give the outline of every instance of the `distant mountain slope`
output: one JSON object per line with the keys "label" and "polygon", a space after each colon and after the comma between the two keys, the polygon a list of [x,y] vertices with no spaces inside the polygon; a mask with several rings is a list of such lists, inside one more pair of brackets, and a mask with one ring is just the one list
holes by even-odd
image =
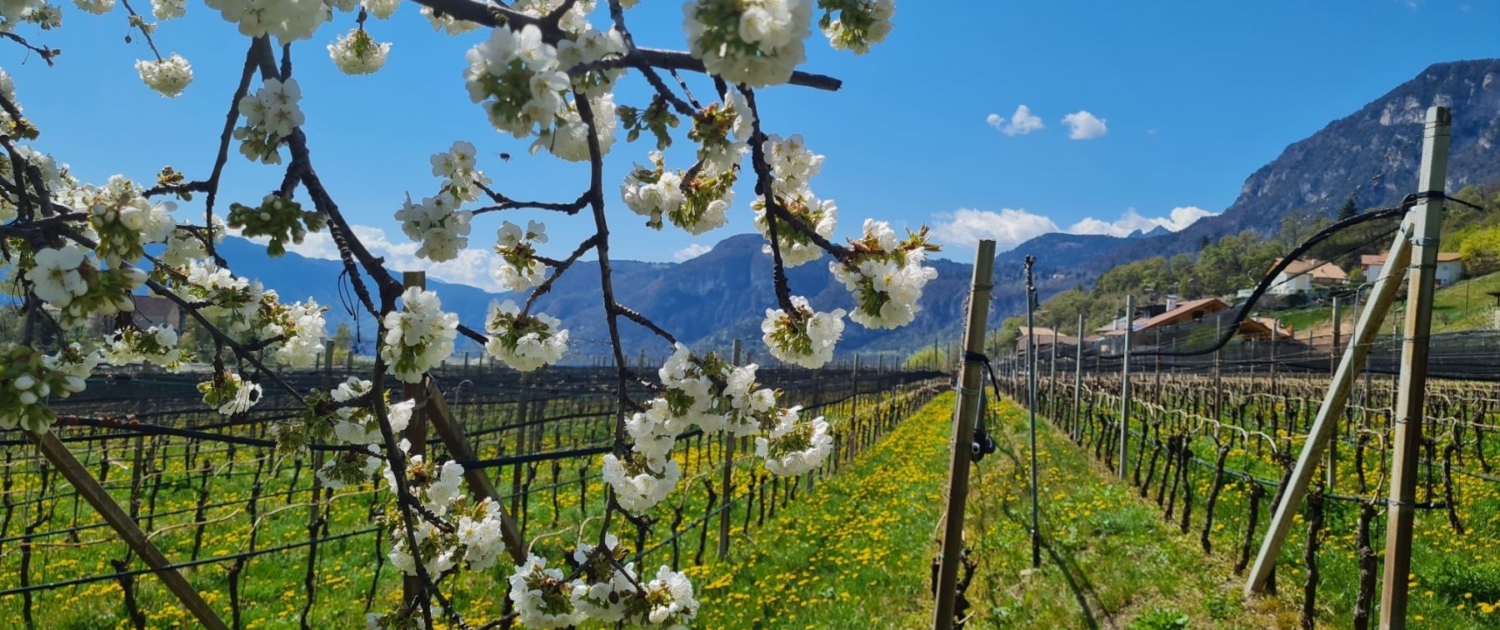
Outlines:
{"label": "distant mountain slope", "polygon": [[1220,215],[1200,220],[1180,232],[1160,234],[1156,230],[1140,238],[1113,239],[1113,245],[1093,241],[1091,256],[1084,250],[1058,250],[1056,234],[1043,235],[1021,245],[1000,260],[1009,265],[1030,253],[1037,255],[1038,265],[1087,284],[1113,266],[1146,258],[1196,252],[1204,241],[1249,229],[1269,236],[1281,228],[1283,218],[1293,213],[1330,216],[1358,189],[1360,208],[1391,205],[1415,190],[1421,154],[1422,125],[1427,107],[1441,105],[1452,108],[1453,118],[1447,190],[1456,191],[1467,184],[1500,181],[1500,58],[1435,64],[1349,116],[1334,121],[1310,137],[1290,144],[1279,157],[1248,176],[1236,201]]}
{"label": "distant mountain slope", "polygon": [[[740,235],[727,238],[706,254],[683,263],[650,263],[614,260],[611,273],[619,302],[640,312],[694,348],[727,348],[735,338],[745,341],[749,350],[762,356],[760,324],[767,308],[775,308],[770,258],[760,250],[765,242],[759,235]],[[904,352],[914,347],[955,337],[962,324],[962,305],[972,273],[971,266],[936,259],[930,262],[940,276],[929,284],[921,302],[924,309],[913,324],[898,330],[870,330],[847,320],[840,352]],[[313,259],[290,253],[279,259],[267,258],[263,247],[243,239],[230,237],[219,248],[238,274],[256,278],[288,299],[302,300],[310,297],[327,306],[330,331],[340,322],[353,320],[340,295],[341,262]],[[572,336],[576,360],[608,354],[608,332],[599,295],[599,268],[595,261],[581,261],[566,273],[548,294],[538,299],[536,310],[561,318]],[[787,271],[793,293],[808,297],[818,309],[852,308],[852,297],[830,276],[827,257]],[[444,310],[456,313],[465,324],[481,330],[489,304],[508,299],[525,300],[521,294],[493,294],[477,288],[428,279],[429,288],[438,291]],[[631,359],[640,347],[658,356],[668,348],[646,329],[621,319],[621,334]],[[374,323],[366,313],[360,319],[365,352],[373,347]]]}
{"label": "distant mountain slope", "polygon": [[[1154,256],[1197,251],[1202,240],[1248,229],[1274,234],[1285,215],[1296,212],[1332,214],[1357,186],[1362,208],[1392,203],[1415,188],[1423,112],[1432,103],[1450,106],[1454,113],[1448,188],[1500,179],[1500,59],[1437,64],[1358,111],[1293,144],[1246,180],[1239,197],[1222,215],[1203,219],[1175,234],[1160,228],[1122,238],[1099,235],[1045,234],[997,256],[992,320],[1024,311],[1023,259],[1036,255],[1035,278],[1040,299],[1074,287],[1087,287],[1110,266]],[[706,254],[683,263],[614,262],[614,286],[620,302],[643,313],[684,342],[698,348],[726,348],[734,338],[744,340],[761,357],[759,324],[774,301],[769,257],[762,253],[763,239],[755,234],[727,237]],[[848,321],[840,352],[904,352],[932,342],[936,336],[948,341],[959,336],[971,265],[935,259],[940,278],[929,284],[921,303],[925,309],[911,326],[892,331],[873,331]],[[289,254],[283,259],[267,259],[262,248],[243,240],[229,238],[221,248],[239,273],[258,278],[290,299],[312,297],[329,306],[333,323],[351,318],[341,304],[338,280],[342,264]],[[608,336],[599,295],[598,264],[581,261],[538,304],[539,310],[562,318],[575,340],[575,360],[606,354]],[[829,275],[826,258],[788,271],[793,292],[809,297],[819,309],[851,308],[851,296]],[[490,301],[521,298],[430,280],[428,285],[439,290],[445,309],[457,313],[467,325],[480,328]],[[647,330],[623,320],[620,328],[631,356],[642,346],[656,354],[666,349]],[[369,345],[374,326],[367,315],[361,319]]]}

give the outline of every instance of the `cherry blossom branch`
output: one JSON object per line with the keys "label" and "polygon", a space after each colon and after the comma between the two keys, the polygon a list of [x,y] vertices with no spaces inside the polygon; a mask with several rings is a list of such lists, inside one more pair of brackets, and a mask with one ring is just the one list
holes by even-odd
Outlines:
{"label": "cherry blossom branch", "polygon": [[55,65],[54,58],[61,54],[62,50],[52,48],[45,46],[37,46],[30,43],[24,38],[9,31],[0,31],[0,38],[8,39],[17,43],[30,51],[37,53],[49,67]]}
{"label": "cherry blossom branch", "polygon": [[[538,25],[545,42],[553,45],[568,36],[560,28],[543,24],[541,20],[519,13],[507,8],[469,0],[411,0],[414,2],[455,18],[494,28],[508,25],[513,30],[531,24]],[[658,69],[688,71],[707,74],[704,63],[686,52],[634,47],[627,55],[603,60],[594,64],[583,64],[589,69],[614,69],[634,67],[641,63]],[[788,84],[824,90],[835,91],[841,88],[843,81],[829,76],[796,71],[790,78]]]}
{"label": "cherry blossom branch", "polygon": [[628,393],[628,384],[631,374],[625,358],[619,330],[618,319],[620,315],[614,293],[609,253],[609,231],[602,194],[603,186],[603,156],[598,137],[597,124],[590,100],[582,93],[575,89],[574,96],[580,119],[587,127],[587,143],[590,159],[590,205],[596,228],[596,248],[600,273],[601,292],[604,303],[607,326],[616,366],[617,386],[617,400],[620,413],[616,423],[614,446],[616,453],[623,454],[627,452],[628,446],[625,414],[631,403]]}
{"label": "cherry blossom branch", "polygon": [[129,15],[129,23],[131,27],[139,31],[145,39],[151,51],[158,61],[162,61],[162,57],[149,31],[147,30],[145,21],[133,8],[128,0],[120,0],[121,4],[125,7]]}
{"label": "cherry blossom branch", "polygon": [[[816,232],[813,228],[791,214],[774,194],[772,184],[774,177],[765,156],[764,145],[766,138],[761,126],[761,119],[757,106],[754,91],[742,86],[741,91],[745,96],[752,115],[752,123],[753,131],[750,143],[752,151],[752,164],[757,176],[757,192],[764,197],[767,211],[767,218],[774,216],[786,221],[796,230],[840,261],[845,260],[850,254],[849,249],[833,243]],[[772,237],[773,245],[776,238]]]}
{"label": "cherry blossom branch", "polygon": [[493,200],[497,205],[480,208],[472,211],[472,216],[490,212],[517,209],[535,209],[561,212],[570,216],[575,215],[587,206],[594,192],[587,191],[578,197],[575,201],[566,203],[531,201],[520,201],[512,199],[481,183],[476,182],[477,187]]}
{"label": "cherry blossom branch", "polygon": [[[415,499],[408,482],[406,460],[400,449],[384,405],[373,405],[386,453],[386,459],[394,480],[399,511],[403,519],[405,543],[415,562],[414,567],[424,595],[416,598],[417,602],[403,602],[404,606],[421,608],[425,628],[433,628],[430,598],[425,596],[429,592],[430,578],[420,557],[419,547],[415,536],[416,518],[406,501]],[[386,369],[384,357],[377,351],[372,379],[371,391],[384,391],[385,385],[384,380]],[[377,339],[383,339],[386,327],[382,324],[377,327]],[[392,305],[383,303],[384,308]]]}
{"label": "cherry blossom branch", "polygon": [[[215,160],[207,185],[205,205],[205,225],[213,229],[213,211],[218,194],[223,171],[227,163],[229,147],[235,126],[239,117],[238,105],[248,92],[251,80],[254,75],[259,48],[269,45],[264,38],[255,38],[247,51],[243,71],[237,88],[232,98],[221,133]],[[209,252],[214,254],[214,240],[211,236],[205,241]]]}
{"label": "cherry blossom branch", "polygon": [[638,312],[617,303],[610,307],[610,312],[619,315],[623,316],[661,337],[670,344],[675,345],[677,341],[675,337],[660,327]]}
{"label": "cherry blossom branch", "polygon": [[548,265],[554,268],[554,272],[532,291],[521,311],[521,315],[529,315],[530,310],[538,298],[550,292],[554,283],[585,253],[596,246],[600,240],[597,233],[581,243],[567,259]]}

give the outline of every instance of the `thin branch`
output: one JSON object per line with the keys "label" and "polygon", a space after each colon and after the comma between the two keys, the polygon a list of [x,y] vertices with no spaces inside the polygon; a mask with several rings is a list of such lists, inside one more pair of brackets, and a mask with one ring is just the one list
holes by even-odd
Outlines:
{"label": "thin branch", "polygon": [[0,38],[12,40],[27,49],[38,54],[48,66],[55,66],[54,58],[61,54],[62,50],[52,48],[45,46],[38,46],[31,44],[24,38],[9,31],[0,31]]}
{"label": "thin branch", "polygon": [[548,293],[556,281],[585,253],[596,246],[600,239],[597,234],[582,242],[568,258],[550,265],[556,270],[530,294],[520,314],[529,315],[530,310],[539,297]]}
{"label": "thin branch", "polygon": [[741,86],[741,91],[745,96],[752,115],[753,131],[750,143],[752,151],[752,162],[757,178],[757,188],[765,200],[768,219],[774,216],[786,221],[795,229],[814,243],[841,261],[846,259],[850,253],[848,249],[833,243],[819,234],[810,226],[790,213],[773,193],[774,176],[766,159],[764,148],[766,137],[761,127],[761,118],[758,111],[754,91]]}
{"label": "thin branch", "polygon": [[619,304],[614,304],[610,309],[611,313],[621,315],[656,334],[674,346],[678,343],[675,337],[660,327],[638,312]]}

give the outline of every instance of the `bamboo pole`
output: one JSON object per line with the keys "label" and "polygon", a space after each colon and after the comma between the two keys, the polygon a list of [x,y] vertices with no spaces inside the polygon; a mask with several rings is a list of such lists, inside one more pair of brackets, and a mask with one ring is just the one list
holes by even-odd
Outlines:
{"label": "bamboo pole", "polygon": [[[968,490],[970,461],[976,417],[979,411],[979,389],[982,384],[982,363],[966,355],[960,365],[958,401],[950,450],[949,491],[944,516],[944,528],[935,591],[936,597],[933,626],[937,630],[951,630],[954,625],[955,595],[963,545],[964,513]],[[965,327],[964,346],[972,354],[982,353],[988,319],[995,254],[995,240],[979,240]]]}

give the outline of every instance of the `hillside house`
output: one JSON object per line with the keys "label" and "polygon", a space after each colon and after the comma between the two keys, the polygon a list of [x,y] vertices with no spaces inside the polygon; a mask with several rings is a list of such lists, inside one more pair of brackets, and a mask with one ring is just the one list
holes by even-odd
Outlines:
{"label": "hillside house", "polygon": [[[1060,353],[1069,354],[1073,352],[1072,348],[1078,346],[1078,337],[1066,335],[1052,328],[1042,327],[1036,327],[1032,329],[1036,337],[1035,344],[1039,355],[1044,356],[1053,350],[1054,342]],[[1022,326],[1016,342],[1015,350],[1017,354],[1025,356],[1028,346],[1027,328]]]}
{"label": "hillside house", "polygon": [[[1139,347],[1172,345],[1174,339],[1187,338],[1200,326],[1215,326],[1213,319],[1220,318],[1226,323],[1232,320],[1231,306],[1218,298],[1205,298],[1182,303],[1173,309],[1150,318],[1137,324],[1134,343]],[[1238,327],[1237,335],[1245,339],[1270,339],[1274,336],[1283,339],[1290,337],[1291,331],[1283,327],[1278,327],[1275,320],[1267,318],[1249,318]]]}
{"label": "hillside house", "polygon": [[[1348,278],[1344,270],[1332,263],[1315,259],[1300,259],[1294,261],[1278,274],[1269,290],[1272,295],[1287,296],[1336,286],[1347,282]],[[1279,258],[1273,262],[1272,268],[1281,263],[1283,259]]]}
{"label": "hillside house", "polygon": [[[1454,252],[1440,252],[1438,256],[1436,275],[1436,286],[1444,286],[1455,283],[1463,279],[1463,268],[1461,254]],[[1366,280],[1371,282],[1379,276],[1385,268],[1388,252],[1377,255],[1362,255],[1361,260],[1362,271]]]}

